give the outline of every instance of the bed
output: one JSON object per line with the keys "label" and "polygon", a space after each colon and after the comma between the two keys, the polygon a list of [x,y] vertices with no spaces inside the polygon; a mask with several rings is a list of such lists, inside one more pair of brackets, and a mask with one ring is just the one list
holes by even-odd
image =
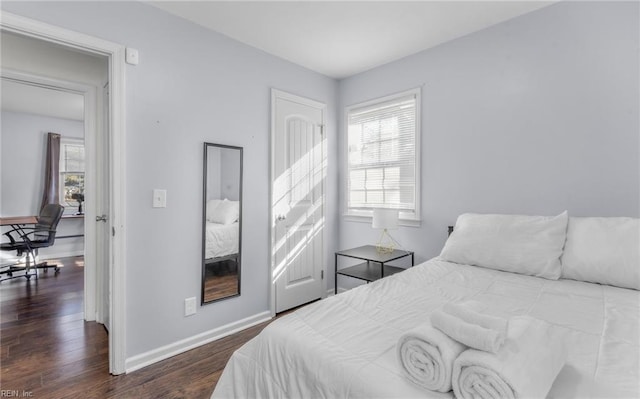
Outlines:
{"label": "bed", "polygon": [[206,239],[205,240],[205,257],[207,263],[215,261],[216,258],[221,258],[238,253],[239,225],[237,221],[228,225],[219,223],[207,222],[205,228]]}
{"label": "bed", "polygon": [[231,259],[236,259],[239,251],[239,201],[219,200],[214,199],[207,202],[205,229],[205,260],[206,264],[210,264]]}
{"label": "bed", "polygon": [[[502,243],[512,238],[508,227],[493,235],[495,228],[482,230],[484,238],[478,243],[478,229],[471,228],[473,246],[465,241],[464,234],[448,241],[440,256],[397,274],[314,303],[271,323],[260,334],[235,352],[229,361],[213,393],[214,398],[246,397],[293,398],[339,397],[362,398],[389,397],[398,398],[453,397],[453,392],[442,393],[427,391],[410,382],[403,373],[396,354],[396,344],[403,332],[429,320],[430,314],[447,303],[471,299],[486,305],[492,314],[507,318],[519,315],[528,315],[550,323],[567,334],[567,360],[547,394],[548,398],[640,398],[639,335],[640,293],[638,289],[638,219],[624,218],[622,232],[602,227],[603,220],[596,221],[597,228],[578,219],[568,224],[565,214],[563,230],[560,222],[552,256],[559,250],[556,268],[552,271],[547,262],[533,274],[558,273],[557,279],[512,270],[499,270],[493,265],[478,266],[488,255],[490,262],[499,264],[507,258],[509,269],[524,258],[515,259],[510,251],[500,253],[502,246],[487,250],[493,239]],[[617,276],[610,271],[609,258],[622,256],[622,269],[630,274]],[[473,265],[449,261],[456,253],[460,257],[476,258]],[[593,239],[611,242],[612,252],[592,244]],[[617,286],[577,280],[579,274],[582,280],[613,279]],[[586,252],[589,257],[581,263],[575,261],[577,252]],[[534,259],[540,254],[528,253],[529,259]],[[455,228],[464,227],[459,218]],[[585,262],[592,262],[595,266],[584,267]],[[579,271],[573,270],[576,264],[581,264]],[[554,234],[543,234],[547,239]]]}

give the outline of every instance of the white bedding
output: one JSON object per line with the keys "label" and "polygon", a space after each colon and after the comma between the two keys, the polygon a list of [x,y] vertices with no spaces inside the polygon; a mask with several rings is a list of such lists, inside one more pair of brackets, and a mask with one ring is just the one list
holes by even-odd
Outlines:
{"label": "white bedding", "polygon": [[228,255],[238,253],[239,224],[236,222],[228,225],[209,222],[206,222],[206,228],[205,251],[205,259],[209,259]]}
{"label": "white bedding", "polygon": [[640,291],[568,280],[552,280],[451,263],[434,259],[403,272],[312,304],[273,322],[258,336],[236,351],[229,361],[213,393],[213,398],[300,398],[451,397],[452,393],[437,393],[424,390],[411,383],[404,375],[395,353],[397,342],[402,333],[428,320],[431,312],[449,301],[473,299],[488,306],[487,311],[497,316],[530,315],[564,328],[568,335],[568,360],[552,387],[548,398],[640,397],[639,344]]}

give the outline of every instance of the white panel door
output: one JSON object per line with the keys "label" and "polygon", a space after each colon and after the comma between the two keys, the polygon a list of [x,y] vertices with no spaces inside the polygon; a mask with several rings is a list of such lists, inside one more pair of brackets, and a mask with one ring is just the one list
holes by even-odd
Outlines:
{"label": "white panel door", "polygon": [[272,165],[272,247],[273,281],[275,285],[275,312],[281,312],[322,297],[324,269],[323,254],[324,214],[324,181],[326,173],[326,144],[323,132],[325,105],[274,90],[273,100]]}

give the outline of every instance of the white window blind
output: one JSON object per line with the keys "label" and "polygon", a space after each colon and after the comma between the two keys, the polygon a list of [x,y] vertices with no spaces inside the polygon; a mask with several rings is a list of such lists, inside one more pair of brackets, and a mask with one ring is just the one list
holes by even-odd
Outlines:
{"label": "white window blind", "polygon": [[79,199],[84,199],[85,173],[85,162],[84,141],[76,139],[63,138],[61,142],[59,170],[60,172],[60,202],[65,208],[65,213],[73,213],[78,210],[80,204]]}
{"label": "white window blind", "polygon": [[386,208],[397,209],[408,218],[414,218],[417,214],[417,195],[418,191],[417,172],[418,111],[419,91],[414,91],[347,109],[348,169],[347,205],[349,213],[353,214],[359,211],[369,211],[374,208]]}

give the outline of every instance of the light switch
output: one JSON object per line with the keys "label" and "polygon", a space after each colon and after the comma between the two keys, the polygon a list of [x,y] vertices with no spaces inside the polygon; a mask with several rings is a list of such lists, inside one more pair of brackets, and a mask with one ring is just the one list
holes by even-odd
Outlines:
{"label": "light switch", "polygon": [[166,194],[167,196],[166,190],[162,189],[154,189],[153,192],[153,207],[156,208],[165,208],[166,206]]}

